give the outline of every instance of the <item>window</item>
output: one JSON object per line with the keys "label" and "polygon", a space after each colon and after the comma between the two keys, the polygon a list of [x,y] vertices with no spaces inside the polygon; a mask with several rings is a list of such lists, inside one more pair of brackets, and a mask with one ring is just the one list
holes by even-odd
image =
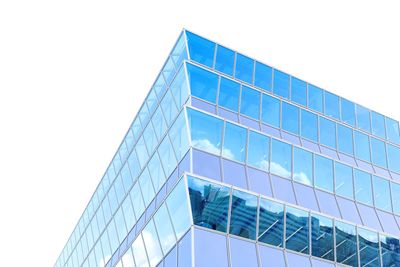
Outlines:
{"label": "window", "polygon": [[291,100],[303,106],[306,106],[307,104],[307,95],[306,97],[307,91],[307,86],[306,82],[303,81],[294,77],[291,77]]}
{"label": "window", "polygon": [[395,172],[400,173],[400,148],[394,146],[389,144],[387,144],[387,148],[389,168],[390,170]]}
{"label": "window", "polygon": [[254,61],[250,58],[238,53],[236,55],[236,62],[235,77],[241,80],[250,84],[252,84],[253,75]]}
{"label": "window", "polygon": [[161,110],[161,107],[158,107],[152,118],[152,122],[155,127],[154,129],[158,139],[160,141],[162,137],[166,130],[167,126]]}
{"label": "window", "polygon": [[221,77],[219,93],[219,97],[218,104],[222,107],[229,109],[236,112],[238,111],[239,100],[240,90],[240,84],[229,79],[222,77]]}
{"label": "window", "polygon": [[287,74],[283,72],[279,71],[275,69],[274,72],[273,92],[278,95],[284,98],[288,99],[289,97],[289,92],[290,76]]}
{"label": "window", "polygon": [[232,198],[232,202],[230,222],[230,234],[231,234],[255,240],[256,236],[257,210],[258,200],[257,196],[236,190],[233,190]]}
{"label": "window", "polygon": [[260,92],[257,91],[246,86],[242,86],[242,91],[241,100],[240,107],[241,105],[240,112],[244,115],[246,115],[257,120],[259,119],[260,103]]}
{"label": "window", "polygon": [[375,232],[370,231],[362,228],[358,228],[359,245],[360,261],[360,265],[363,266],[381,266],[380,263],[379,249],[378,234]]}
{"label": "window", "polygon": [[333,192],[333,164],[332,160],[329,159],[318,155],[315,155],[315,186],[322,189],[326,190],[330,192]]}
{"label": "window", "polygon": [[310,84],[308,86],[308,105],[310,109],[323,113],[323,93],[322,89],[319,88]]}
{"label": "window", "polygon": [[345,126],[340,124],[337,124],[338,144],[338,150],[343,153],[350,154],[348,155],[353,155],[353,134],[351,128]]}
{"label": "window", "polygon": [[385,143],[377,139],[373,138],[371,138],[371,142],[372,158],[372,163],[378,166],[385,168],[387,168],[386,155]]}
{"label": "window", "polygon": [[348,124],[352,126],[355,126],[355,107],[354,103],[346,99],[342,98],[341,99],[341,119]]}
{"label": "window", "polygon": [[311,217],[312,241],[312,255],[318,257],[329,260],[334,261],[334,249],[333,226],[333,220],[329,218],[320,215],[312,214]]}
{"label": "window", "polygon": [[286,248],[292,250],[306,254],[310,253],[309,252],[309,225],[308,218],[309,220],[308,212],[295,208],[286,206],[286,235],[285,239],[286,243]]}
{"label": "window", "polygon": [[282,129],[294,134],[298,135],[299,131],[299,109],[296,107],[292,105],[285,102],[283,102],[282,105]]}
{"label": "window", "polygon": [[161,247],[164,253],[165,256],[171,248],[175,245],[176,240],[172,224],[169,218],[170,218],[167,210],[165,204],[163,204],[158,210],[154,216],[154,220],[157,230],[158,234],[160,238]]}
{"label": "window", "polygon": [[262,89],[267,91],[271,91],[272,75],[272,68],[266,65],[256,61],[255,78],[254,85]]}
{"label": "window", "polygon": [[360,202],[368,205],[372,205],[373,203],[372,197],[371,178],[370,174],[367,173],[359,170],[355,170],[354,174],[355,192],[355,199]]}
{"label": "window", "polygon": [[166,120],[167,125],[170,126],[173,120],[177,114],[178,112],[178,110],[175,104],[170,90],[166,92],[163,99],[160,104],[164,115]]}
{"label": "window", "polygon": [[359,159],[361,159],[370,162],[370,154],[369,137],[366,135],[360,132],[356,131],[354,131],[355,149],[355,156]]}
{"label": "window", "polygon": [[227,122],[224,133],[224,143],[222,152],[222,156],[226,158],[239,161],[244,163],[246,152],[247,134],[247,130],[244,128]]}
{"label": "window", "polygon": [[189,148],[189,142],[188,138],[186,121],[184,114],[184,112],[181,112],[170,129],[169,131],[169,135],[172,145],[174,149],[176,158],[177,158],[178,162],[181,160],[188,150]]}
{"label": "window", "polygon": [[270,172],[274,174],[278,175],[282,177],[289,178],[291,177],[291,169],[292,161],[291,163],[292,153],[292,146],[274,139],[272,139],[272,154],[270,166]]}
{"label": "window", "polygon": [[400,144],[400,138],[399,127],[399,123],[396,121],[390,118],[386,117],[386,128],[387,136],[389,140],[395,143]]}
{"label": "window", "polygon": [[374,198],[375,207],[390,212],[392,211],[391,202],[390,192],[389,181],[380,177],[374,176],[373,177]]}
{"label": "window", "polygon": [[229,49],[219,45],[217,47],[215,69],[228,75],[232,76],[233,74],[235,52]]}
{"label": "window", "polygon": [[249,142],[247,160],[248,165],[261,169],[266,170],[270,169],[269,168],[269,145],[270,141],[269,137],[260,134],[252,131],[250,131],[249,134]]}
{"label": "window", "polygon": [[142,232],[143,238],[150,263],[151,266],[156,266],[157,264],[163,257],[156,230],[154,225],[153,220],[150,220]]}
{"label": "window", "polygon": [[[225,236],[194,228],[194,254],[195,266],[225,267],[228,267],[227,250],[227,241]],[[166,267],[173,267],[171,266],[167,266],[163,265]],[[172,266],[176,267],[176,265]]]}
{"label": "window", "polygon": [[293,178],[294,180],[307,185],[311,185],[312,187],[313,181],[313,170],[312,153],[311,153],[300,148],[294,147],[293,170]]}
{"label": "window", "polygon": [[398,265],[398,260],[400,257],[400,243],[398,239],[396,238],[387,236],[380,234],[380,242],[381,248],[382,262],[383,266],[396,266],[397,263]]}
{"label": "window", "polygon": [[204,69],[191,64],[187,64],[187,68],[190,87],[191,94],[194,96],[210,102],[212,103],[216,103],[216,99],[218,84],[218,75],[215,74]]}
{"label": "window", "polygon": [[336,244],[336,254],[337,262],[355,267],[359,266],[358,265],[358,260],[357,241],[356,230],[355,226],[345,223],[338,221],[335,222]]}
{"label": "window", "polygon": [[260,200],[259,219],[258,241],[280,247],[284,246],[283,245],[283,237],[284,215],[284,205],[273,201],[261,198]]}
{"label": "window", "polygon": [[371,112],[372,130],[372,134],[376,135],[382,138],[385,138],[386,136],[385,131],[385,127],[384,116],[380,114],[373,111]]}
{"label": "window", "polygon": [[[181,67],[180,71],[179,72],[176,76],[170,87],[171,92],[173,96],[179,110],[186,101],[189,95],[189,92],[184,67]],[[155,101],[154,108],[156,107],[156,103]]]}
{"label": "window", "polygon": [[356,105],[356,112],[357,124],[358,128],[364,130],[368,132],[371,132],[370,117],[370,111],[366,108],[362,106],[358,105]]}
{"label": "window", "polygon": [[321,117],[319,118],[320,128],[320,143],[324,145],[335,149],[336,147],[336,123],[332,121]]}
{"label": "window", "polygon": [[143,234],[139,234],[134,242],[133,241],[132,248],[136,264],[138,266],[144,267],[149,266],[146,254],[146,250],[143,242],[142,235]]}
{"label": "window", "polygon": [[352,199],[354,198],[353,193],[353,173],[352,168],[346,165],[336,162],[335,163],[335,191],[337,195],[345,197]]}
{"label": "window", "polygon": [[339,97],[338,96],[326,91],[325,92],[325,99],[324,97],[325,103],[325,115],[338,119],[340,119],[339,99]]}
{"label": "window", "polygon": [[308,111],[301,109],[301,136],[304,138],[311,140],[315,142],[318,142],[318,116]]}
{"label": "window", "polygon": [[262,121],[267,124],[271,125],[278,128],[280,127],[280,100],[277,99],[266,94],[262,94]]}
{"label": "window", "polygon": [[214,55],[215,43],[212,42],[201,37],[190,32],[186,31],[186,35],[187,39],[189,52],[190,56],[191,59],[209,67],[212,67],[213,63]]}

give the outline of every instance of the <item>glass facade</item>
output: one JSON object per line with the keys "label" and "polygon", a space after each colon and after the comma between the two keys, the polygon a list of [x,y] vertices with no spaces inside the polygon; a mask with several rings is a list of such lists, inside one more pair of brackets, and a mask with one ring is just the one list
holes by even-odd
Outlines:
{"label": "glass facade", "polygon": [[173,48],[69,239],[56,262],[54,267],[89,266],[151,267],[224,266],[400,266],[400,135],[399,122],[214,42],[188,31],[184,30]]}

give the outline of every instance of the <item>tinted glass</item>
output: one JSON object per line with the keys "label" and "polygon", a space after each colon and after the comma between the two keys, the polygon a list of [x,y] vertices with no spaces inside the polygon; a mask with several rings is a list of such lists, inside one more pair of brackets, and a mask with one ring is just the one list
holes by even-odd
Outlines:
{"label": "tinted glass", "polygon": [[280,100],[277,99],[266,94],[262,94],[262,120],[263,122],[276,127],[279,128],[280,126]]}
{"label": "tinted glass", "polygon": [[244,128],[227,122],[224,133],[224,142],[223,146],[222,155],[226,158],[236,160],[244,163],[245,157],[247,138],[247,130]]}
{"label": "tinted glass", "polygon": [[272,139],[272,154],[270,166],[270,172],[274,174],[278,175],[282,177],[289,178],[291,177],[291,171],[292,159],[291,161],[292,153],[292,149],[291,145]]}
{"label": "tinted glass", "polygon": [[365,204],[372,205],[373,201],[372,200],[371,175],[367,173],[359,170],[354,170],[354,174],[355,192],[355,199],[360,202]]}
{"label": "tinted glass", "polygon": [[271,91],[272,75],[272,68],[266,65],[256,61],[255,78],[254,85],[267,91]]}
{"label": "tinted glass", "polygon": [[360,132],[356,131],[354,131],[355,149],[355,156],[360,159],[370,162],[370,154],[369,137],[366,135]]}
{"label": "tinted glass", "polygon": [[278,95],[284,98],[288,98],[289,96],[289,90],[290,76],[287,74],[277,70],[274,70],[273,92]]}
{"label": "tinted glass", "polygon": [[233,75],[233,70],[234,62],[235,52],[229,49],[219,45],[217,47],[216,61],[215,65],[215,69],[224,73],[231,76]]}
{"label": "tinted glass", "polygon": [[319,188],[324,189],[330,192],[333,192],[333,164],[332,160],[329,159],[318,155],[315,155],[315,186]]}
{"label": "tinted glass", "polygon": [[190,87],[191,94],[204,100],[214,103],[216,102],[216,98],[218,85],[218,75],[217,75],[202,68],[189,64],[187,64],[187,68]]}
{"label": "tinted glass", "polygon": [[383,266],[396,266],[399,264],[400,252],[400,243],[399,239],[392,237],[386,236],[381,234],[380,237],[381,252],[382,258],[382,262]]}
{"label": "tinted glass", "polygon": [[376,232],[373,232],[365,229],[359,228],[358,229],[359,244],[360,258],[360,265],[363,266],[370,266],[379,267],[380,265],[379,247],[378,236]]}
{"label": "tinted glass", "polygon": [[352,199],[354,198],[353,193],[353,173],[352,168],[346,165],[336,162],[335,163],[335,189],[336,194]]}
{"label": "tinted glass", "polygon": [[333,261],[334,259],[334,249],[333,226],[333,220],[323,216],[319,215],[312,214],[311,217],[312,244],[312,255],[318,257]]}
{"label": "tinted glass", "polygon": [[229,195],[230,189],[226,187],[211,183],[195,178],[189,177],[188,180],[190,200],[194,224],[204,227],[219,231],[226,232],[227,228],[228,213],[230,197]]}
{"label": "tinted glass", "polygon": [[345,99],[341,98],[341,118],[342,120],[350,125],[355,126],[355,107],[354,103]]}
{"label": "tinted glass", "polygon": [[132,245],[132,249],[134,256],[136,264],[136,266],[144,267],[149,266],[146,254],[146,252],[142,237],[142,236],[140,233],[139,235],[133,243]]}
{"label": "tinted glass", "polygon": [[222,107],[229,109],[236,112],[238,111],[239,98],[240,92],[240,84],[229,79],[227,79],[223,77],[221,77],[220,84],[219,97],[218,104]]}
{"label": "tinted glass", "polygon": [[254,239],[256,238],[257,207],[258,201],[257,196],[236,190],[234,190],[232,196],[232,201],[230,223],[230,234],[240,236],[245,238]]}
{"label": "tinted glass", "polygon": [[324,97],[325,103],[325,115],[338,119],[340,119],[339,98],[338,96],[326,91],[325,92],[325,99]]}
{"label": "tinted glass", "polygon": [[[186,70],[182,67],[172,83],[170,88],[173,96],[178,107],[180,109],[181,107],[186,101],[188,97],[189,93],[186,76],[185,71]],[[156,103],[153,105],[156,106]]]}
{"label": "tinted glass", "polygon": [[306,106],[307,102],[306,92],[307,92],[307,83],[294,77],[291,77],[291,100],[301,105]]}
{"label": "tinted glass", "polygon": [[264,170],[268,170],[269,164],[269,146],[270,140],[268,137],[252,131],[250,131],[249,134],[249,143],[247,159],[247,163],[251,166],[253,166]]}
{"label": "tinted glass", "polygon": [[176,241],[176,240],[172,224],[169,218],[169,214],[164,203],[159,209],[154,216],[154,220],[160,240],[161,247],[165,255],[167,254],[169,250],[173,247]]}
{"label": "tinted glass", "polygon": [[387,168],[386,155],[385,143],[377,139],[373,138],[371,138],[371,145],[372,163],[378,166],[385,168]]}
{"label": "tinted glass", "polygon": [[283,102],[282,105],[282,129],[297,135],[299,132],[299,108],[285,102]]}
{"label": "tinted glass", "polygon": [[318,142],[318,116],[313,113],[310,112],[302,109],[301,112],[301,136],[305,138],[309,139],[315,142]]}
{"label": "tinted glass", "polygon": [[308,105],[310,109],[323,113],[323,93],[322,89],[319,88],[310,84],[308,86]]}
{"label": "tinted glass", "polygon": [[373,111],[371,113],[372,130],[372,134],[376,135],[380,137],[385,138],[386,136],[385,131],[385,127],[384,116],[380,114]]}
{"label": "tinted glass", "polygon": [[351,128],[344,126],[340,124],[337,124],[338,145],[338,150],[343,153],[347,153],[348,154],[353,155],[353,136]]}
{"label": "tinted glass", "polygon": [[367,109],[359,105],[356,105],[356,112],[357,124],[358,128],[362,129],[368,132],[372,131],[371,130],[370,119],[370,111]]}
{"label": "tinted glass", "polygon": [[392,182],[391,185],[392,194],[390,195],[392,196],[393,208],[394,213],[399,214],[400,216],[400,184],[399,184]]}
{"label": "tinted glass", "polygon": [[255,244],[253,243],[238,239],[234,238],[230,238],[230,242],[231,262],[231,267],[240,267],[244,266],[249,267],[258,267],[258,264],[256,248]]}
{"label": "tinted glass", "polygon": [[395,143],[400,144],[400,138],[399,127],[399,123],[396,121],[387,117],[386,118],[386,126],[387,138],[391,141]]}
{"label": "tinted glass", "polygon": [[243,81],[251,84],[252,82],[253,76],[254,60],[241,54],[237,53],[236,58],[236,62],[235,77]]}
{"label": "tinted glass", "polygon": [[313,170],[312,153],[311,153],[300,148],[294,147],[293,166],[293,178],[294,180],[304,184],[311,185],[313,184]]}
{"label": "tinted glass", "polygon": [[147,253],[150,261],[150,265],[152,266],[156,266],[157,264],[163,257],[156,230],[154,225],[153,220],[150,220],[144,229],[142,233],[144,242],[145,244]]}
{"label": "tinted glass", "polygon": [[283,235],[284,213],[284,205],[273,201],[261,198],[260,200],[259,221],[258,237],[258,241],[276,246],[283,247]]}
{"label": "tinted glass", "polygon": [[241,113],[250,117],[258,120],[259,118],[260,104],[260,92],[257,91],[246,86],[242,86],[242,92],[240,106],[240,111]]}
{"label": "tinted glass", "polygon": [[320,122],[320,143],[327,146],[332,148],[336,148],[336,125],[333,121],[320,117],[319,124]]}
{"label": "tinted glass", "polygon": [[387,144],[388,162],[389,168],[390,170],[395,172],[400,173],[400,148],[394,146],[389,144]]}
{"label": "tinted glass", "polygon": [[228,267],[227,250],[227,242],[225,236],[198,229],[194,229],[194,252],[195,266],[223,267]]}
{"label": "tinted glass", "polygon": [[391,207],[391,203],[390,192],[389,181],[380,177],[374,176],[373,177],[374,198],[375,207],[376,207],[383,210],[391,212],[392,208]]}
{"label": "tinted glass", "polygon": [[213,63],[214,55],[215,43],[212,42],[201,37],[190,32],[186,31],[186,35],[187,39],[189,52],[190,56],[191,59],[209,67],[212,67]]}
{"label": "tinted glass", "polygon": [[355,267],[359,266],[358,265],[357,240],[355,226],[341,222],[337,221],[335,222],[336,238],[336,254],[337,262],[349,265]]}
{"label": "tinted glass", "polygon": [[286,243],[286,248],[292,250],[303,253],[308,254],[309,252],[309,217],[307,212],[305,211],[290,207],[286,207],[286,235],[285,239]]}

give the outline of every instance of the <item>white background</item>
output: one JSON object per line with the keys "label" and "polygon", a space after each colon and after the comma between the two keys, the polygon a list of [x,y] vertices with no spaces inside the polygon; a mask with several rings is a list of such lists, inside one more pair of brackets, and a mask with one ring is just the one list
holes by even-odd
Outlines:
{"label": "white background", "polygon": [[400,119],[399,97],[400,43],[400,10],[395,1],[177,1],[74,1],[32,1],[2,0],[0,7],[0,266],[52,266],[68,238],[168,54],[183,27],[193,31],[337,94],[364,105],[396,119]]}

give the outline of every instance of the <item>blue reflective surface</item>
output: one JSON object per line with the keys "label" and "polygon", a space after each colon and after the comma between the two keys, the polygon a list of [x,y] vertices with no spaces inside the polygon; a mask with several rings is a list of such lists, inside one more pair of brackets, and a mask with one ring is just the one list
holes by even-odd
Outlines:
{"label": "blue reflective surface", "polygon": [[247,163],[251,166],[253,166],[264,170],[268,170],[269,168],[269,149],[270,139],[264,135],[251,131],[249,131],[249,141],[248,150],[252,152],[248,154],[247,159]]}
{"label": "blue reflective surface", "polygon": [[284,216],[284,207],[282,204],[269,200],[261,198],[260,201],[259,215],[259,219],[258,240],[261,242],[281,247],[283,246],[283,238]]}
{"label": "blue reflective surface", "polygon": [[292,159],[291,161],[292,147],[288,144],[284,143],[274,139],[272,141],[272,147],[270,167],[270,172],[274,174],[278,175],[282,177],[289,178],[291,177],[292,167]]}
{"label": "blue reflective surface", "polygon": [[322,189],[326,190],[330,192],[333,192],[333,164],[332,160],[329,159],[318,155],[315,155],[315,186]]}
{"label": "blue reflective surface", "polygon": [[218,103],[220,106],[231,110],[237,112],[238,110],[240,91],[240,84],[232,80],[221,77],[220,83],[219,98]]}
{"label": "blue reflective surface", "polygon": [[227,157],[225,158],[236,160],[241,162],[245,161],[246,152],[247,136],[247,130],[244,128],[230,123],[226,123],[224,134],[224,141],[222,153],[222,156]]}
{"label": "blue reflective surface", "polygon": [[232,202],[230,222],[230,234],[231,234],[255,240],[256,238],[257,208],[258,204],[258,200],[257,196],[239,191],[234,189],[232,196]]}
{"label": "blue reflective surface", "polygon": [[296,107],[285,102],[283,102],[282,107],[282,129],[283,129],[294,134],[299,134],[299,109]]}
{"label": "blue reflective surface", "polygon": [[272,83],[272,68],[266,65],[259,62],[256,62],[255,67],[255,77],[254,84],[255,86],[267,91],[271,91]]}
{"label": "blue reflective surface", "polygon": [[260,109],[260,92],[257,91],[246,86],[242,86],[242,90],[240,106],[240,112],[245,115],[258,120],[259,119]]}
{"label": "blue reflective surface", "polygon": [[320,122],[320,143],[324,145],[335,149],[336,147],[336,125],[333,121],[320,117],[319,124]]}
{"label": "blue reflective surface", "polygon": [[323,111],[323,91],[319,88],[313,85],[309,84],[308,87],[308,107],[311,109],[322,113]]}
{"label": "blue reflective surface", "polygon": [[313,113],[310,112],[302,109],[301,112],[301,136],[307,139],[311,140],[315,142],[318,142],[318,116]]}
{"label": "blue reflective surface", "polygon": [[253,77],[254,61],[250,58],[238,53],[237,55],[236,53],[236,60],[235,77],[238,79],[248,83],[251,84],[252,82]]}
{"label": "blue reflective surface", "polygon": [[353,175],[352,168],[346,165],[339,163],[335,162],[335,191],[337,195],[343,196],[352,199],[354,198],[353,189]]}
{"label": "blue reflective surface", "polygon": [[338,145],[338,150],[343,153],[350,154],[348,155],[353,155],[354,150],[353,149],[353,133],[351,129],[351,128],[344,126],[340,124],[337,124]]}
{"label": "blue reflective surface", "polygon": [[267,124],[274,126],[278,128],[280,127],[280,101],[277,99],[266,94],[262,94],[262,121]]}
{"label": "blue reflective surface", "polygon": [[289,92],[290,76],[287,74],[278,70],[274,70],[274,76],[273,87],[274,85],[273,92],[276,94],[284,98],[289,98]]}
{"label": "blue reflective surface", "polygon": [[307,185],[313,185],[313,158],[312,153],[309,152],[305,150],[295,147],[294,146],[293,165],[293,178],[294,180]]}
{"label": "blue reflective surface", "polygon": [[312,242],[312,255],[318,257],[333,261],[334,259],[334,248],[333,225],[333,220],[323,216],[314,214],[311,214],[311,220]]}
{"label": "blue reflective surface", "polygon": [[325,111],[324,109],[325,115],[332,117],[336,119],[340,119],[339,108],[339,98],[338,96],[326,91],[325,92],[324,98],[325,104]]}
{"label": "blue reflective surface", "polygon": [[191,59],[209,67],[212,67],[214,58],[215,43],[212,42],[201,37],[190,32],[186,31],[186,35],[188,46],[190,57]]}
{"label": "blue reflective surface", "polygon": [[291,100],[303,106],[306,106],[307,104],[307,83],[294,77],[292,77],[291,82]]}
{"label": "blue reflective surface", "polygon": [[233,75],[234,64],[235,52],[231,50],[222,46],[218,45],[217,47],[216,60],[215,65],[215,69],[228,75]]}
{"label": "blue reflective surface", "polygon": [[218,86],[218,75],[217,75],[202,68],[195,66],[191,64],[187,64],[187,68],[190,87],[191,93],[192,95],[213,103],[216,103],[216,99]]}
{"label": "blue reflective surface", "polygon": [[286,241],[285,247],[288,249],[307,254],[309,253],[309,219],[308,221],[309,216],[307,212],[302,210],[290,207],[286,207],[286,230],[285,243]]}

